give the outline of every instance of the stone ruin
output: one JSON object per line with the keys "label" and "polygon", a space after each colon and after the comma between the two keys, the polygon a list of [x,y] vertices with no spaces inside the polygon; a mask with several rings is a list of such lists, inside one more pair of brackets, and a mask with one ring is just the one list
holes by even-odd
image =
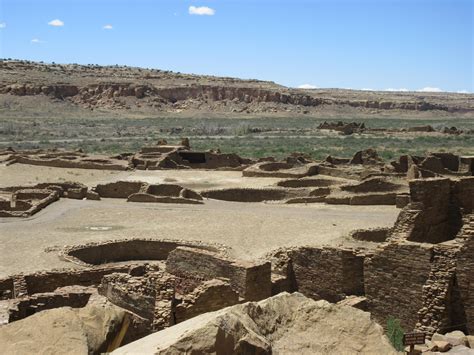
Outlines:
{"label": "stone ruin", "polygon": [[[442,153],[432,153],[426,156],[405,155],[387,164],[380,159],[373,149],[357,152],[352,158],[330,158],[316,163],[296,154],[281,162],[268,159],[252,163],[222,156],[210,165],[215,169],[241,169],[243,176],[264,178],[271,177],[281,179],[267,188],[238,188],[214,189],[197,192],[176,184],[150,184],[138,181],[119,181],[97,185],[91,189],[79,183],[43,183],[32,186],[18,186],[3,188],[0,192],[0,217],[28,217],[60,198],[84,199],[119,198],[132,202],[203,204],[208,199],[245,202],[312,203],[359,205],[395,205],[401,209],[394,227],[352,231],[350,238],[372,244],[372,248],[357,244],[341,247],[322,247],[308,246],[278,249],[253,262],[231,259],[223,246],[198,243],[149,239],[118,240],[65,247],[58,256],[76,265],[74,269],[15,275],[0,280],[0,323],[14,323],[43,311],[66,306],[76,309],[85,309],[95,297],[101,297],[126,312],[129,325],[121,344],[125,344],[202,314],[249,301],[259,301],[284,292],[299,292],[308,297],[354,307],[367,311],[383,326],[390,316],[398,317],[405,330],[418,330],[431,335],[457,330],[472,334],[474,327],[474,211],[474,157]],[[169,159],[178,164],[167,167],[176,169],[200,168],[204,163],[182,158],[178,153],[190,153],[187,147],[168,150],[168,145],[159,145],[161,151],[132,155],[130,159],[137,169],[153,169]],[[207,159],[217,153],[208,152]]]}
{"label": "stone ruin", "polygon": [[350,135],[354,133],[360,133],[364,132],[366,128],[364,123],[352,122],[348,123],[342,122],[344,121],[333,122],[329,122],[329,124],[326,120],[325,122],[321,123],[317,128],[321,130],[331,130],[339,132],[343,134],[344,135]]}
{"label": "stone ruin", "polygon": [[242,158],[235,154],[224,154],[217,151],[192,151],[187,138],[183,140],[182,145],[169,145],[165,142],[161,142],[157,145],[144,147],[131,158],[131,166],[136,169],[141,170],[178,169],[224,169],[229,170],[240,169],[244,166],[250,164],[253,160]]}
{"label": "stone ruin", "polygon": [[[143,148],[141,152],[134,155],[122,155],[122,162],[128,159],[130,169],[211,169],[242,170],[243,177],[284,179],[271,186],[263,188],[226,188],[212,189],[198,192],[175,184],[150,184],[138,181],[119,181],[97,185],[90,189],[81,184],[72,182],[62,183],[45,183],[29,186],[0,188],[0,215],[4,217],[27,217],[32,215],[62,197],[77,199],[99,200],[103,198],[123,198],[130,202],[201,204],[205,202],[203,198],[243,202],[254,202],[277,201],[288,204],[301,203],[318,203],[356,205],[395,205],[402,209],[408,202],[408,179],[439,177],[457,178],[474,175],[474,157],[457,155],[449,153],[431,153],[425,156],[402,155],[397,160],[385,163],[373,148],[356,152],[352,158],[327,157],[324,161],[313,161],[303,155],[295,153],[283,161],[276,161],[271,158],[256,162],[233,155],[210,152],[195,152],[188,149],[189,142],[185,140],[186,145],[172,146],[164,144]],[[199,155],[202,162],[197,162],[193,157]]]}
{"label": "stone ruin", "polygon": [[445,126],[439,129],[435,129],[432,125],[414,126],[399,129],[389,128],[374,128],[368,127],[362,122],[352,122],[336,121],[329,122],[325,121],[318,125],[317,129],[322,130],[326,130],[338,132],[339,134],[346,135],[351,135],[356,133],[360,134],[365,133],[393,133],[397,134],[410,133],[438,133],[451,135],[474,134],[474,130],[463,130],[453,126],[449,127]]}
{"label": "stone ruin", "polygon": [[[279,249],[256,261],[250,262],[230,258],[222,246],[199,243],[145,239],[121,240],[68,247],[61,250],[60,257],[79,265],[80,269],[62,270],[16,275],[0,280],[1,317],[4,323],[16,322],[43,310],[66,306],[77,308],[83,307],[93,295],[99,294],[110,302],[126,311],[131,322],[122,344],[129,342],[201,314],[248,301],[259,301],[282,292],[298,292],[315,300],[322,300],[349,305],[368,311],[381,324],[385,324],[389,316],[397,316],[405,329],[423,331],[429,335],[457,330],[472,334],[474,327],[474,281],[472,272],[474,262],[474,177],[461,177],[456,179],[442,178],[410,180],[408,200],[392,228],[353,231],[352,238],[378,243],[375,249],[360,247],[317,247],[309,246]],[[345,188],[354,191],[366,189],[365,184],[378,189],[393,188],[389,182],[368,180]],[[294,186],[296,180],[283,180],[282,184]],[[334,180],[324,180],[325,186],[333,186]],[[319,181],[313,177],[306,185]]]}

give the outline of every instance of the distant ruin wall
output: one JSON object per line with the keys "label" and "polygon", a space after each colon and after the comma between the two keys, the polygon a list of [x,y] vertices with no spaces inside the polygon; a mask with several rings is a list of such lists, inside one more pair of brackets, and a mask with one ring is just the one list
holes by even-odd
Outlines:
{"label": "distant ruin wall", "polygon": [[112,163],[106,164],[99,162],[90,162],[78,160],[78,161],[57,158],[53,159],[37,159],[24,156],[20,156],[15,159],[17,163],[32,165],[52,167],[65,168],[93,169],[104,170],[124,171],[128,169],[127,165],[114,164]]}
{"label": "distant ruin wall", "polygon": [[285,189],[263,189],[241,188],[231,188],[229,189],[223,189],[202,191],[201,195],[208,198],[220,200],[239,202],[260,202],[268,200],[282,200],[286,198],[288,194]]}
{"label": "distant ruin wall", "polygon": [[139,192],[147,186],[147,184],[142,182],[136,181],[119,181],[105,184],[100,184],[95,187],[95,191],[103,198],[126,198],[131,195]]}

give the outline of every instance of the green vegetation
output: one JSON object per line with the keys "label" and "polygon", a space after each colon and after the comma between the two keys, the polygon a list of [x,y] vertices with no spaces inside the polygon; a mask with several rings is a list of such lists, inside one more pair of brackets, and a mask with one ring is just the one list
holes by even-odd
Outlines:
{"label": "green vegetation", "polygon": [[404,331],[400,324],[400,320],[397,319],[391,316],[390,316],[387,321],[387,336],[389,340],[393,346],[397,351],[403,351],[404,349],[403,339]]}
{"label": "green vegetation", "polygon": [[[154,143],[159,139],[165,139],[170,143],[178,143],[181,137],[190,137],[192,147],[197,150],[218,149],[227,153],[233,152],[245,157],[258,157],[273,156],[277,158],[283,158],[294,152],[300,152],[308,155],[315,159],[322,159],[329,155],[348,158],[358,151],[367,148],[375,148],[381,157],[388,160],[403,154],[423,155],[433,151],[443,151],[467,155],[474,155],[474,134],[455,135],[427,134],[398,134],[388,133],[356,134],[349,136],[339,135],[333,132],[315,130],[324,119],[296,118],[206,119],[166,118],[130,119],[71,119],[53,120],[12,119],[0,118],[0,148],[11,146],[18,149],[45,148],[53,148],[82,149],[86,152],[112,154],[137,151],[141,146]],[[373,119],[358,120],[371,128],[388,128],[397,129],[431,124],[436,130],[446,126],[466,130],[474,130],[474,120],[460,119],[443,120],[439,119]]]}

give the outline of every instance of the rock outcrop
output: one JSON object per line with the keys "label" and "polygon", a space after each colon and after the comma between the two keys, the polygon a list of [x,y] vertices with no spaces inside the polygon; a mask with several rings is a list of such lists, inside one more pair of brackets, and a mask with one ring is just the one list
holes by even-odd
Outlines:
{"label": "rock outcrop", "polygon": [[99,353],[107,350],[107,342],[111,340],[120,328],[126,312],[120,308],[115,306],[102,297],[96,295],[92,297],[87,306],[83,308],[76,308],[64,307],[43,311],[21,320],[0,327],[0,335],[1,353],[6,354],[78,354]]}
{"label": "rock outcrop", "polygon": [[112,354],[168,354],[199,353],[230,354],[234,353],[271,354],[334,354],[352,353],[397,354],[383,334],[383,328],[370,319],[370,314],[348,306],[330,304],[325,301],[313,301],[298,293],[291,294],[283,293],[259,302],[251,302],[226,308],[222,310],[201,315],[117,349]]}

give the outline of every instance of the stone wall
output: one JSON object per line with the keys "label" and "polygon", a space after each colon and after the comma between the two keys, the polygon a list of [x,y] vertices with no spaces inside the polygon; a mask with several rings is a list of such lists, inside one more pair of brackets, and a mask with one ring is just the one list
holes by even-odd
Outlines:
{"label": "stone wall", "polygon": [[120,307],[130,311],[136,314],[152,323],[154,316],[156,293],[155,285],[156,281],[154,278],[149,276],[135,277],[122,273],[114,273],[103,276],[101,283],[98,288],[98,292],[114,304]]}
{"label": "stone wall", "polygon": [[91,286],[100,284],[103,276],[115,272],[129,273],[133,275],[138,275],[143,274],[144,270],[143,265],[114,265],[116,266],[111,266],[95,268],[91,268],[83,270],[78,270],[72,269],[55,271],[43,272],[18,276],[19,281],[24,280],[27,294],[33,294],[38,293],[51,292],[58,288],[72,285]]}
{"label": "stone wall", "polygon": [[231,188],[227,189],[208,190],[201,192],[202,196],[213,199],[229,201],[242,202],[260,202],[268,200],[282,200],[288,197],[288,191],[282,188],[280,189],[274,189],[268,188],[264,189],[246,188]]}
{"label": "stone wall", "polygon": [[[420,242],[438,243],[448,240],[453,239],[459,228],[460,216],[458,207],[452,204],[451,199],[451,181],[448,179],[422,179],[409,181],[411,202],[405,209],[416,211],[410,232],[407,237],[408,240]],[[401,215],[406,212],[404,210]]]}
{"label": "stone wall", "polygon": [[249,166],[248,168],[244,169],[242,173],[244,177],[263,177],[286,178],[301,178],[306,176],[310,176],[318,174],[318,165],[313,163],[309,164],[294,164],[279,162],[262,162]]}
{"label": "stone wall", "polygon": [[317,300],[322,299],[332,302],[336,302],[341,300],[348,295],[363,295],[364,291],[363,256],[358,256],[352,250],[326,247],[325,248],[307,247],[300,247],[302,248],[290,249],[286,254],[291,260],[294,284],[295,290],[302,293],[307,296]]}
{"label": "stone wall", "polygon": [[17,156],[15,159],[17,163],[41,166],[64,168],[94,169],[103,170],[115,170],[124,171],[128,169],[128,164],[118,161],[112,162],[114,161],[98,161],[79,159],[69,160],[71,159],[57,158],[50,158],[44,159],[39,157],[25,156]]}
{"label": "stone wall", "polygon": [[25,318],[31,315],[44,310],[62,307],[82,308],[86,305],[93,291],[79,288],[78,289],[66,290],[61,290],[57,292],[44,293],[36,294],[32,296],[25,297],[12,301],[8,310],[9,316],[8,323]]}
{"label": "stone wall", "polygon": [[374,228],[372,229],[365,229],[355,230],[351,232],[351,235],[353,239],[360,240],[380,243],[386,241],[387,238],[390,231],[390,228]]}
{"label": "stone wall", "polygon": [[144,239],[130,239],[126,240],[115,240],[99,243],[93,243],[66,248],[63,252],[63,256],[70,261],[82,264],[97,265],[113,262],[117,262],[137,260],[166,260],[170,252],[179,246],[187,246],[195,248],[211,250],[217,252],[217,248],[203,244],[181,241]]}
{"label": "stone wall", "polygon": [[7,277],[9,278],[0,279],[0,300],[4,300],[12,298],[14,293],[14,281],[12,277]]}
{"label": "stone wall", "polygon": [[418,317],[419,321],[416,326],[417,330],[425,333],[430,336],[436,332],[444,333],[451,330],[452,325],[456,325],[454,329],[460,329],[464,330],[465,317],[462,315],[463,311],[457,298],[458,288],[455,275],[456,267],[456,255],[459,249],[457,245],[451,245],[442,243],[434,246],[431,270],[427,281],[423,288],[422,297],[423,304],[418,313]]}
{"label": "stone wall", "polygon": [[178,247],[169,254],[166,264],[166,269],[169,273],[180,276],[200,277],[204,280],[208,280],[216,278],[226,278],[230,280],[230,285],[240,294],[238,295],[247,301],[261,300],[271,295],[271,267],[269,262],[257,263],[233,261],[210,252],[186,247]]}
{"label": "stone wall", "polygon": [[214,279],[213,280],[205,281],[197,287],[190,293],[186,295],[181,299],[181,303],[177,304],[174,311],[175,317],[175,322],[178,323],[204,313],[218,310],[239,303],[239,296],[237,292],[233,290],[230,284],[224,280]]}
{"label": "stone wall", "polygon": [[430,274],[433,255],[433,245],[409,242],[392,242],[378,249],[371,258],[366,259],[364,267],[365,290],[370,312],[380,324],[384,325],[389,315],[399,319],[406,332],[412,330],[418,322],[418,310],[423,306],[423,288]]}
{"label": "stone wall", "polygon": [[100,184],[95,187],[95,191],[101,196],[99,197],[108,198],[126,198],[131,195],[140,191],[148,185],[142,182],[136,181],[118,181],[114,182],[105,184]]}
{"label": "stone wall", "polygon": [[464,213],[472,213],[474,210],[474,177],[464,177],[466,178],[461,178],[456,182],[454,184],[452,191],[454,203],[462,209]]}
{"label": "stone wall", "polygon": [[458,256],[456,274],[460,292],[461,301],[463,305],[466,321],[466,327],[469,334],[474,334],[474,215],[470,214],[465,220],[465,223],[463,227],[463,234],[464,244]]}

